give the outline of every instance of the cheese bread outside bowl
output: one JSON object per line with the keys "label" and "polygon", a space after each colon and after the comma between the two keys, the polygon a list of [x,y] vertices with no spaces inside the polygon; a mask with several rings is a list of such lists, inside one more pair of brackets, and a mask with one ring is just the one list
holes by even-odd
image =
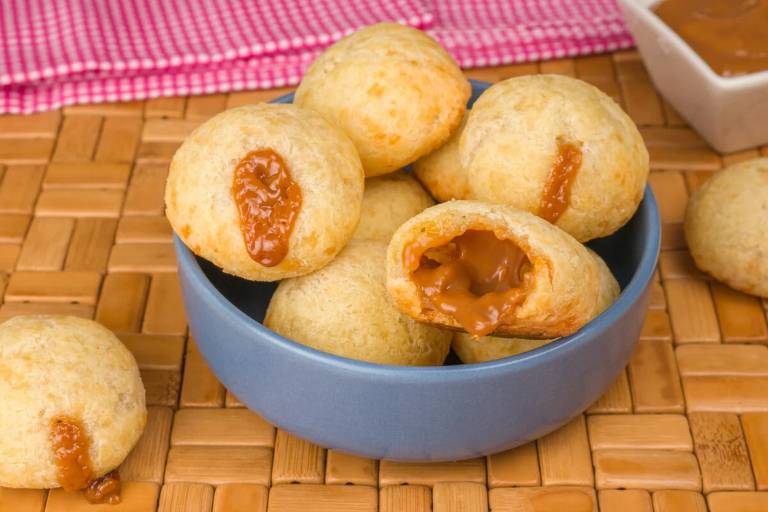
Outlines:
{"label": "cheese bread outside bowl", "polygon": [[507,206],[476,201],[450,201],[429,208],[400,227],[390,241],[387,257],[387,287],[394,301],[403,312],[417,320],[468,332],[477,336],[494,335],[540,338],[550,338],[572,334],[592,318],[598,301],[600,273],[597,262],[584,246],[564,231],[536,216]]}
{"label": "cheese bread outside bowl", "polygon": [[351,238],[359,220],[364,184],[364,175],[358,152],[346,135],[315,112],[289,104],[254,104],[228,110],[213,117],[194,130],[172,158],[165,194],[166,214],[175,232],[194,253],[210,261],[227,272],[249,280],[272,281],[305,274],[321,268],[333,259]]}
{"label": "cheese bread outside bowl", "polygon": [[737,290],[747,293],[768,298],[768,158],[758,158],[734,164],[716,173],[692,195],[687,206],[685,218],[685,236],[692,256],[697,267]]}
{"label": "cheese bread outside bowl", "polygon": [[305,74],[295,94],[294,104],[316,111],[346,132],[358,148],[367,177],[393,172],[429,153],[443,144],[459,126],[471,93],[470,84],[452,57],[431,37],[420,30],[393,23],[381,23],[363,28],[332,45],[314,61]]}
{"label": "cheese bread outside bowl", "polygon": [[[539,340],[520,338],[508,338],[492,336],[475,337],[467,333],[456,332],[452,341],[452,349],[464,364],[485,362],[515,355],[526,352],[547,344],[555,340]],[[597,261],[600,271],[600,292],[595,313],[595,317],[606,310],[616,299],[620,292],[620,288],[616,280],[608,267],[599,255],[588,249]]]}
{"label": "cheese bread outside bowl", "polygon": [[[99,480],[120,465],[141,436],[146,422],[145,390],[134,357],[112,332],[94,321],[69,316],[47,315],[15,316],[0,325],[0,396],[3,400],[0,421],[0,486],[23,488],[64,488],[71,491],[87,488],[86,496],[93,501],[111,501],[119,492],[115,478]],[[104,483],[111,487],[112,493],[107,492]]]}

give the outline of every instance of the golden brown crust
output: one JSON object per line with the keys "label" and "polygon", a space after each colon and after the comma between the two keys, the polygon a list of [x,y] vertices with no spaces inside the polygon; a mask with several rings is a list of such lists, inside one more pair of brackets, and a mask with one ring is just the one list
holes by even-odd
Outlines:
{"label": "golden brown crust", "polygon": [[378,177],[366,179],[365,188],[361,210],[361,219],[352,239],[361,240],[378,240],[388,243],[397,228],[410,218],[435,203],[415,178],[401,171]]}
{"label": "golden brown crust", "polygon": [[466,123],[467,115],[465,114],[460,126],[445,144],[426,156],[413,163],[413,173],[439,203],[455,199],[470,199],[470,191],[468,174],[461,165],[459,154],[459,142],[461,134]]}
{"label": "golden brown crust", "polygon": [[346,131],[359,151],[367,177],[376,176],[397,170],[434,150],[445,142],[459,125],[471,92],[469,83],[450,55],[433,39],[419,30],[392,23],[380,23],[362,29],[334,44],[316,59],[305,74],[295,96],[294,103],[318,111],[323,116]]}
{"label": "golden brown crust", "polygon": [[595,87],[582,81],[559,75],[534,75],[513,78],[494,84],[481,95],[473,106],[459,142],[459,151],[462,165],[470,177],[468,198],[504,204],[536,214],[549,173],[558,154],[558,140],[581,147],[582,160],[571,187],[570,204],[557,221],[557,225],[581,241],[609,235],[625,224],[633,215],[642,199],[649,170],[649,157],[641,136],[633,122],[612,99]]}
{"label": "golden brown crust", "polygon": [[[318,269],[330,262],[351,238],[359,220],[364,184],[362,165],[353,144],[343,132],[330,124],[314,112],[291,105],[257,104],[231,109],[211,118],[199,127],[184,141],[171,162],[165,194],[166,214],[174,230],[192,251],[222,268],[225,272],[255,281],[271,281],[304,274]],[[244,156],[257,149],[271,149],[280,155],[287,165],[291,178],[301,189],[301,206],[290,236],[287,256],[278,264],[269,268],[253,261],[246,248],[232,191],[234,169]]]}
{"label": "golden brown crust", "polygon": [[595,252],[587,247],[588,252],[594,257],[598,265],[599,275],[599,293],[595,311],[593,314],[593,318],[598,316],[610,307],[617,299],[621,292],[620,287],[610,269],[603,259]]}
{"label": "golden brown crust", "polygon": [[401,311],[418,320],[460,330],[459,322],[442,312],[423,308],[420,292],[403,264],[403,253],[410,244],[428,245],[429,241],[450,239],[471,229],[492,231],[499,239],[511,240],[525,253],[532,265],[530,282],[523,303],[496,329],[495,334],[536,338],[548,338],[572,334],[591,319],[596,307],[599,291],[599,271],[597,263],[584,246],[560,229],[533,215],[504,206],[476,201],[450,201],[429,208],[400,227],[390,242],[387,255],[387,288]]}
{"label": "golden brown crust", "polygon": [[698,268],[739,291],[768,298],[768,158],[760,158],[732,165],[717,173],[692,195],[688,203],[685,220],[685,235],[692,256]]}
{"label": "golden brown crust", "polygon": [[530,351],[554,341],[549,339],[539,340],[520,338],[509,338],[493,336],[487,336],[476,338],[469,334],[456,332],[451,345],[452,349],[464,364],[473,364],[500,359]]}
{"label": "golden brown crust", "polygon": [[54,418],[64,416],[81,420],[90,441],[89,454],[94,474],[100,476],[114,469],[121,464],[141,435],[146,421],[145,392],[134,357],[110,331],[96,322],[68,316],[39,315],[35,316],[18,316],[0,324],[0,394],[2,405],[0,416],[0,486],[30,488],[59,488],[58,473],[50,438],[51,423]]}
{"label": "golden brown crust", "polygon": [[319,350],[346,357],[382,364],[413,365],[441,365],[449,351],[451,333],[435,327],[419,323],[401,313],[392,303],[386,291],[384,263],[386,248],[386,242],[369,240],[359,241],[353,239],[331,264],[312,274],[282,281],[272,297],[264,322],[266,326],[284,336]]}

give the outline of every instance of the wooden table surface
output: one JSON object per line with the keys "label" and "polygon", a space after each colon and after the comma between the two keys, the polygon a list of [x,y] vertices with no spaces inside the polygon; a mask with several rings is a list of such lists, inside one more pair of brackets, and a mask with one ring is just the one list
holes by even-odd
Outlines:
{"label": "wooden table surface", "polygon": [[[735,161],[768,153],[766,147],[724,156],[712,151],[658,95],[635,51],[616,54],[469,71],[469,76],[490,81],[537,72],[564,73],[592,82],[619,102],[639,126],[651,153],[651,182],[663,219],[663,243],[651,307],[636,351],[628,367],[603,398],[567,426],[543,438],[506,453],[455,463],[415,464],[368,460],[327,450],[277,430],[246,409],[213,377],[188,334],[162,196],[168,162],[185,135],[203,120],[228,107],[270,99],[287,91],[277,90],[72,107],[44,114],[0,117],[0,318],[27,313],[62,313],[94,318],[116,332],[137,357],[147,391],[150,418],[141,441],[120,469],[125,482],[122,505],[102,508],[111,511],[376,511],[476,511],[579,512],[599,509],[603,512],[768,512],[768,335],[765,301],[733,291],[695,270],[681,231],[687,197],[714,171]],[[0,489],[0,512],[95,512],[103,507],[88,505],[80,494]]]}

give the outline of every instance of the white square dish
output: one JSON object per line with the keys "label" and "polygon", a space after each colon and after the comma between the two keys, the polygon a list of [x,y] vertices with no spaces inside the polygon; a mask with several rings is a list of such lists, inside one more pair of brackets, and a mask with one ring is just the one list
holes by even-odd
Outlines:
{"label": "white square dish", "polygon": [[768,143],[768,71],[733,77],[723,77],[714,72],[693,49],[651,10],[658,0],[618,0],[627,24],[636,42],[639,51],[655,85],[662,94],[695,129],[718,151],[724,153],[736,151]]}

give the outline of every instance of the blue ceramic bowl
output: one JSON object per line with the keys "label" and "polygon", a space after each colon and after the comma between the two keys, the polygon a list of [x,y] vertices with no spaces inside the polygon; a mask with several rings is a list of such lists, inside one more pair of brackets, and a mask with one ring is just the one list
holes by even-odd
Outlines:
{"label": "blue ceramic bowl", "polygon": [[[619,299],[606,311],[575,334],[521,355],[480,364],[433,367],[407,367],[370,364],[327,354],[286,339],[260,324],[276,284],[249,282],[226,274],[207,262],[196,258],[179,240],[175,239],[182,289],[190,327],[204,358],[224,385],[244,403],[274,425],[323,446],[374,458],[427,461],[464,459],[498,452],[530,441],[563,425],[602,395],[626,365],[641,330],[647,304],[647,295],[658,255],[660,239],[659,215],[653,195],[649,187],[635,217],[615,234],[588,244],[605,259],[623,289]],[[474,82],[472,102],[488,85]],[[291,102],[290,94],[276,101]]]}

